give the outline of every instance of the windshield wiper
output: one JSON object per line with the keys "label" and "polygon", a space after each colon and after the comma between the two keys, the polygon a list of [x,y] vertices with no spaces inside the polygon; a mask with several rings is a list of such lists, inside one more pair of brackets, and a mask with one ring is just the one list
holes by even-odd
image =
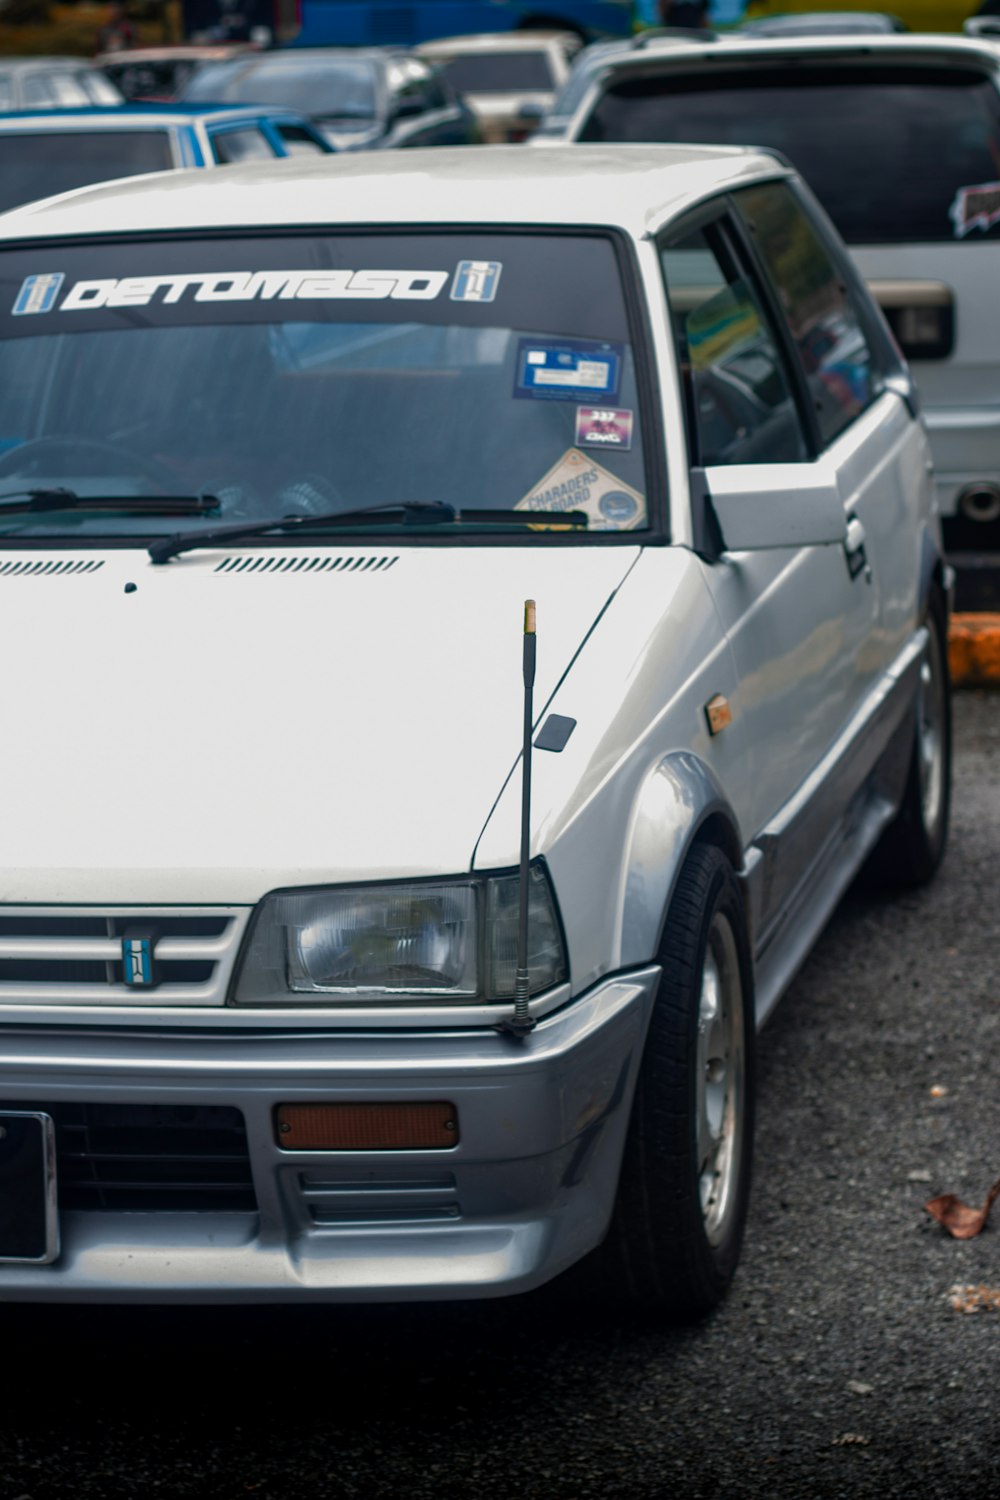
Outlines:
{"label": "windshield wiper", "polygon": [[190,496],[150,495],[81,495],[68,488],[41,488],[0,494],[0,515],[39,513],[83,509],[145,515],[196,515],[218,510],[220,503],[217,497],[205,494]]}
{"label": "windshield wiper", "polygon": [[438,502],[410,502],[400,504],[378,505],[316,515],[292,515],[263,522],[241,523],[179,534],[154,540],[147,549],[153,563],[160,564],[185,551],[231,540],[241,540],[269,534],[350,526],[366,520],[388,525],[401,522],[405,527],[444,524],[497,526],[508,524],[549,529],[587,529],[589,516],[583,511],[550,512],[474,509],[463,512],[450,505]]}

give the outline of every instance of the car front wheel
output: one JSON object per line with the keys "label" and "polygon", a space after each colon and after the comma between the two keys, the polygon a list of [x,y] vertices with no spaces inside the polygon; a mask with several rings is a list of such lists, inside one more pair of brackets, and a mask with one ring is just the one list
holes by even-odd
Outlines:
{"label": "car front wheel", "polygon": [[688,854],[673,895],[659,955],[663,971],[639,1075],[615,1207],[608,1237],[594,1257],[603,1293],[682,1320],[708,1313],[724,1296],[738,1263],[749,1197],[754,1109],[754,1027],[752,970],[742,898],[732,867],[719,848],[699,844]]}

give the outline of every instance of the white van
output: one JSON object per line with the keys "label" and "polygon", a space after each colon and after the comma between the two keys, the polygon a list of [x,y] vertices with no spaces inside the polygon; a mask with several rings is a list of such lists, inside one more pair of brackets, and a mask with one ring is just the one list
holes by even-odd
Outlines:
{"label": "white van", "polygon": [[[932,444],[946,547],[956,562],[971,553],[1000,554],[1000,157],[1000,49],[991,42],[938,36],[898,35],[856,37],[821,36],[783,41],[728,39],[725,46],[695,44],[614,56],[606,61],[568,129],[567,139],[585,142],[697,142],[768,147],[781,153],[801,172],[833,219],[885,313],[916,378]],[[960,569],[959,591],[973,584]]]}

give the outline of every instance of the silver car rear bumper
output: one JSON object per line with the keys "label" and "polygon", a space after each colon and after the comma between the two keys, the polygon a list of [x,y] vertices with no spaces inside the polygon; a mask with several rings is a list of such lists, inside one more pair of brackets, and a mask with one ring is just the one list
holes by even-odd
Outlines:
{"label": "silver car rear bumper", "polygon": [[[496,1296],[532,1288],[551,1278],[600,1242],[610,1216],[635,1080],[660,970],[651,967],[606,981],[544,1021],[522,1042],[484,1031],[371,1034],[255,1035],[125,1034],[19,1029],[0,1034],[0,1072],[4,1107],[24,1102],[231,1106],[242,1112],[258,1212],[61,1212],[61,1256],[50,1266],[0,1264],[0,1299],[101,1301],[406,1300]],[[459,1144],[445,1151],[287,1152],[278,1145],[274,1110],[280,1103],[449,1100],[458,1112]]]}

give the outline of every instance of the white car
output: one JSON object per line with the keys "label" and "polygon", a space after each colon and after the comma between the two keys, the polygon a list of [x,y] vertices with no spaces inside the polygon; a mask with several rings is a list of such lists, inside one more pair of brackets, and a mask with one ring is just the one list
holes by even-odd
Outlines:
{"label": "white car", "polygon": [[802,173],[830,215],[882,306],[916,379],[932,443],[946,547],[957,563],[963,553],[1000,553],[1000,302],[995,293],[1000,263],[1000,48],[990,40],[928,35],[729,39],[724,48],[699,43],[606,58],[564,136],[582,142],[698,142],[765,147],[779,151]]}
{"label": "white car", "polygon": [[484,143],[499,143],[524,140],[538,124],[569,76],[571,59],[581,50],[581,39],[573,32],[523,31],[440,38],[416,46],[415,54],[438,67],[454,90],[461,94],[479,122]]}
{"label": "white car", "polygon": [[0,764],[0,1299],[360,1299],[491,1297],[538,1286],[575,1264],[608,1296],[691,1316],[717,1303],[735,1272],[747,1206],[754,1111],[754,1037],[865,859],[904,884],[930,879],[946,847],[950,754],[945,640],[949,587],[933,505],[927,442],[907,374],[875,305],[795,173],[764,153],[703,149],[526,151],[499,147],[231,167],[95,188],[25,208],[0,220],[0,599],[7,715]]}

